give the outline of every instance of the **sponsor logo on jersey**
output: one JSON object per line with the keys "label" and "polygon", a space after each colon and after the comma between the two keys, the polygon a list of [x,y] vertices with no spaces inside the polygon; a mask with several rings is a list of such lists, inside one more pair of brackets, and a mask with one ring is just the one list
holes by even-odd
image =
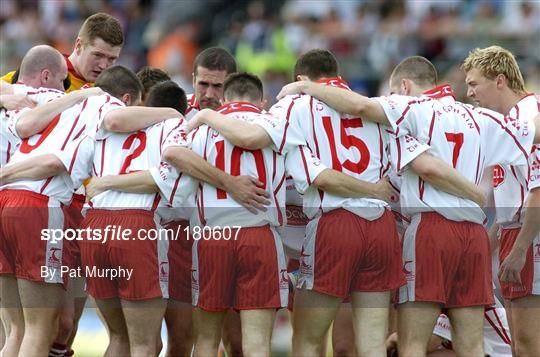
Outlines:
{"label": "sponsor logo on jersey", "polygon": [[499,165],[496,165],[493,170],[493,176],[492,185],[495,189],[496,188],[502,184],[504,182],[506,173],[503,167]]}

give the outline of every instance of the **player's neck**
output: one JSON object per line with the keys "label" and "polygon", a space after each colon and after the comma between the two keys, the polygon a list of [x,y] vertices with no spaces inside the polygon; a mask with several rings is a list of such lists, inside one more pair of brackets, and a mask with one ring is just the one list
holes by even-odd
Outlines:
{"label": "player's neck", "polygon": [[510,111],[525,95],[526,94],[521,94],[514,92],[508,88],[505,88],[504,93],[500,96],[499,107],[497,111],[505,115],[507,115]]}
{"label": "player's neck", "polygon": [[81,73],[78,67],[78,58],[74,50],[68,57],[68,59],[72,66],[74,71],[75,71],[77,76],[82,79],[86,80],[82,74]]}

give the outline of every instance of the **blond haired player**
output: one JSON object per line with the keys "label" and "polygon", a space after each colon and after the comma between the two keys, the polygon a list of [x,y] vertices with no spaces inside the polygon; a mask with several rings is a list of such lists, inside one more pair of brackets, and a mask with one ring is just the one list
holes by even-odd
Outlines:
{"label": "blond haired player", "polygon": [[[92,85],[101,72],[113,65],[119,56],[123,43],[123,33],[122,28],[118,20],[112,16],[105,13],[97,13],[88,17],[80,28],[72,53],[64,56],[68,69],[68,78],[71,85],[65,90],[68,92],[79,89],[86,85]],[[12,84],[15,71],[6,74],[1,79]]]}
{"label": "blond haired player", "polygon": [[[528,164],[516,166],[504,165],[495,166],[493,184],[497,223],[499,227],[500,259],[501,264],[499,274],[513,338],[514,353],[518,355],[540,355],[540,340],[538,336],[540,324],[540,145],[534,145],[530,154]],[[473,50],[461,65],[466,73],[467,91],[468,96],[480,105],[506,115],[505,120],[511,122],[533,119],[540,111],[540,103],[535,95],[526,91],[524,81],[516,60],[509,51],[498,46],[492,46],[486,48]]]}
{"label": "blond haired player", "polygon": [[[535,119],[535,123],[524,121],[512,124],[506,123],[501,115],[485,109],[479,110],[455,101],[451,88],[447,85],[436,87],[437,74],[432,64],[424,58],[416,56],[405,59],[395,68],[390,80],[392,92],[403,94],[371,99],[337,88],[324,87],[307,81],[286,86],[280,95],[303,92],[313,95],[336,108],[381,123],[391,125],[396,136],[405,138],[405,142],[397,143],[392,149],[392,162],[398,171],[404,171],[401,192],[402,206],[406,213],[413,216],[404,238],[403,254],[404,268],[407,274],[407,286],[400,290],[399,321],[400,351],[406,356],[424,355],[426,345],[440,310],[440,304],[449,308],[449,316],[454,327],[454,344],[457,354],[484,355],[481,340],[483,307],[493,303],[491,280],[491,265],[488,236],[482,226],[485,216],[477,204],[437,190],[409,169],[405,171],[404,155],[417,144],[408,136],[415,136],[418,141],[431,147],[431,152],[453,166],[471,182],[478,183],[486,166],[498,163],[525,164],[533,142],[540,140],[540,135],[535,135],[535,126],[540,120],[540,116]],[[492,139],[495,135],[500,139],[496,144]]]}

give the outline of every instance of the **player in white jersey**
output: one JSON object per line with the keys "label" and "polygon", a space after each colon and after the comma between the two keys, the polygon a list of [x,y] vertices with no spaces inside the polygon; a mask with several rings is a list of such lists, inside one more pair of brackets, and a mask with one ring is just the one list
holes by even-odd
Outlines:
{"label": "player in white jersey", "polygon": [[[494,167],[493,187],[497,222],[500,233],[500,274],[503,297],[507,300],[506,306],[514,339],[514,352],[518,355],[540,355],[540,341],[537,336],[540,323],[540,213],[540,145],[534,145],[527,165],[514,166],[502,165]],[[509,51],[497,46],[492,46],[487,48],[473,50],[464,62],[463,67],[467,75],[468,95],[480,105],[506,115],[506,121],[517,121],[534,118],[540,111],[540,102],[533,93],[527,93],[521,73],[515,58]]]}
{"label": "player in white jersey", "polygon": [[[62,202],[69,202],[74,189],[71,178],[59,175],[67,169],[46,158],[48,156],[36,156],[33,152],[51,152],[57,149],[61,151],[67,147],[69,141],[77,137],[83,137],[85,129],[91,132],[96,130],[97,121],[103,121],[106,128],[114,128],[118,130],[125,130],[137,126],[132,123],[124,126],[123,121],[132,119],[134,113],[127,108],[120,110],[116,110],[123,107],[124,103],[108,94],[91,98],[63,113],[58,117],[58,121],[65,120],[70,124],[64,127],[56,123],[52,122],[50,132],[45,131],[36,142],[21,145],[19,150],[27,150],[28,146],[33,157],[27,160],[11,164],[4,168],[0,174],[4,183],[23,178],[29,178],[38,179],[44,177],[50,177],[44,181],[22,181],[27,183],[16,199],[24,199],[26,190],[38,189],[40,191],[50,193],[51,197],[38,193],[31,193],[30,196],[45,202],[43,206],[47,210],[47,201]],[[140,83],[130,71],[122,67],[113,67],[103,72],[98,83],[103,88],[121,98],[129,104],[136,103],[140,100]],[[69,266],[69,262],[64,265],[61,259],[71,258],[69,249],[62,255],[62,242],[54,242],[50,240],[43,240],[39,243],[51,248],[42,253],[38,247],[26,253],[35,252],[39,272],[40,253],[46,254],[46,262],[52,266],[47,274],[35,273],[33,263],[34,259],[25,261],[33,275],[37,275],[35,279],[61,283],[67,275],[61,276],[60,271],[62,266]],[[159,109],[162,113],[147,113],[145,108],[128,108],[134,109],[138,120],[145,123],[151,122],[151,117],[160,114],[160,120],[175,115],[176,111],[168,109]],[[39,223],[31,225],[23,225],[26,230],[18,240],[27,239],[35,246],[35,239],[40,233]],[[15,218],[9,221],[9,230],[13,235],[22,230],[20,225],[13,227],[22,216],[16,213]],[[45,227],[54,224],[60,225],[60,229],[64,228],[60,219],[56,221],[47,218],[47,212],[43,212],[45,222],[41,224]],[[8,197],[2,201],[3,207],[18,206]],[[55,214],[61,218],[63,212],[59,209],[50,209],[51,215]],[[48,151],[37,143],[51,142]],[[3,228],[5,234],[8,221],[3,220]],[[73,166],[76,162],[74,157],[68,166]],[[37,210],[43,204],[33,203]],[[49,311],[47,318],[53,318],[54,314]],[[42,331],[48,331],[47,327],[40,326]],[[9,193],[13,190],[1,191],[4,199],[4,192]],[[18,187],[23,183],[11,183]],[[69,113],[73,114],[70,119],[66,118]],[[59,135],[53,135],[57,128]],[[28,232],[36,228],[38,232]],[[3,209],[2,214],[10,213]],[[52,140],[57,136],[57,140]]]}
{"label": "player in white jersey", "polygon": [[216,109],[220,107],[223,100],[223,85],[225,78],[228,74],[236,72],[236,62],[233,56],[225,49],[216,47],[210,47],[198,54],[193,65],[192,82],[194,90],[193,94],[188,95],[188,108],[186,114],[186,120],[190,120],[196,113],[205,108]]}
{"label": "player in white jersey", "polygon": [[[196,131],[195,138],[212,144],[217,139],[217,150],[210,144],[205,144],[205,151],[193,145],[193,149],[205,154],[210,161],[232,173],[249,172],[256,173],[266,189],[272,192],[272,205],[265,214],[251,215],[246,212],[241,212],[233,202],[220,203],[219,192],[210,187],[199,193],[205,204],[201,204],[201,213],[209,226],[226,222],[230,224],[242,224],[246,227],[260,226],[270,223],[273,227],[282,224],[284,217],[284,184],[283,157],[265,147],[272,143],[277,151],[280,146],[283,151],[292,147],[296,149],[287,154],[295,158],[293,167],[285,162],[288,171],[295,179],[295,183],[302,193],[315,181],[326,174],[331,175],[341,175],[337,172],[325,170],[311,155],[307,149],[296,146],[304,140],[291,135],[287,137],[287,143],[283,143],[284,123],[280,123],[268,115],[261,115],[257,106],[246,102],[261,104],[262,86],[257,78],[247,74],[236,74],[228,77],[225,83],[225,99],[227,104],[220,111],[225,116],[206,110],[199,113],[189,124],[199,125],[198,120],[214,114],[220,117],[224,117],[239,124],[238,129],[246,122],[259,123],[269,131],[261,150],[246,150],[233,146],[218,133],[209,130],[207,126],[199,127]],[[198,248],[194,248],[194,254],[199,253],[200,269],[196,267],[194,258],[194,268],[200,276],[196,279],[194,301],[199,308],[196,316],[205,320],[211,319],[212,313],[203,310],[220,310],[232,305],[241,310],[242,319],[248,321],[257,314],[261,314],[259,337],[250,336],[254,331],[242,329],[244,354],[257,349],[264,353],[269,347],[269,331],[273,317],[273,311],[260,312],[243,310],[256,307],[279,307],[286,303],[285,299],[288,285],[285,269],[272,268],[271,271],[281,271],[281,276],[266,282],[273,289],[265,293],[261,291],[262,284],[247,264],[241,264],[242,278],[238,278],[236,285],[236,302],[223,300],[224,289],[230,284],[228,277],[214,289],[208,287],[208,247],[199,242]],[[219,328],[210,331],[206,328],[205,336],[201,336],[196,345],[196,353],[210,353],[217,347]],[[260,254],[254,251],[250,259],[259,259],[266,269],[276,264],[274,254],[267,258],[257,257]],[[266,242],[260,240],[260,244],[276,245],[276,236],[273,240],[268,237]],[[247,292],[245,283],[250,281],[255,287]],[[354,182],[338,189],[348,189],[350,193]],[[245,244],[250,238],[247,234],[239,244]],[[221,150],[221,144],[226,152],[232,152],[231,156]],[[243,257],[245,248],[238,248]],[[164,153],[166,159],[170,155],[167,149]],[[244,232],[252,231],[256,228],[246,228]],[[262,346],[254,341],[265,341]],[[238,263],[242,262],[246,258],[239,258]],[[305,158],[303,166],[298,164]],[[224,195],[221,202],[227,202]],[[281,241],[277,246],[281,250]],[[232,205],[232,209],[224,210]],[[213,289],[215,297],[211,295]]]}
{"label": "player in white jersey", "polygon": [[[2,82],[2,93],[11,93],[15,95],[31,96],[28,99],[37,104],[43,104],[51,100],[63,95],[63,81],[67,75],[67,68],[64,60],[60,52],[50,46],[40,45],[32,48],[26,53],[22,61],[19,73],[19,79],[18,84],[12,85]],[[49,122],[35,117],[30,120],[28,118],[20,120],[17,124],[17,130],[10,129],[8,123],[8,116],[16,114],[18,112],[1,110],[0,125],[0,166],[5,165],[19,144],[21,139],[35,134],[43,130]]]}
{"label": "player in white jersey", "polygon": [[[436,190],[409,170],[403,173],[403,182],[401,194],[403,208],[415,215],[405,237],[403,257],[405,270],[408,274],[408,287],[401,291],[402,302],[408,302],[400,305],[399,310],[401,317],[399,325],[401,350],[407,355],[423,354],[425,345],[439,311],[439,302],[450,308],[449,315],[456,329],[455,347],[458,353],[482,353],[482,348],[477,335],[481,333],[481,307],[473,307],[491,303],[491,273],[487,235],[480,224],[484,218],[479,207],[472,202]],[[500,162],[525,163],[533,140],[539,140],[540,136],[535,136],[534,123],[522,122],[520,126],[506,125],[501,115],[487,110],[476,110],[454,101],[448,86],[442,86],[427,92],[419,98],[411,98],[400,96],[382,97],[375,100],[334,88],[328,88],[308,82],[288,85],[280,95],[301,92],[313,94],[336,108],[378,122],[392,125],[396,134],[406,141],[394,144],[393,151],[403,156],[393,155],[392,160],[399,171],[409,162],[402,160],[409,149],[416,146],[409,134],[417,136],[422,145],[431,145],[431,152],[453,165],[472,182],[478,182],[484,166]],[[397,93],[420,95],[436,82],[436,72],[430,62],[420,57],[410,57],[395,68],[391,81],[391,89]],[[453,231],[470,241],[469,251],[476,251],[478,255],[464,256],[459,265],[455,259],[463,254],[455,238],[443,240],[448,246],[437,244],[437,249],[444,249],[446,253],[442,255],[426,247],[429,237],[438,237],[442,234],[448,235]],[[449,227],[431,234],[436,225],[443,223]],[[477,158],[470,169],[466,169],[469,156]],[[495,142],[489,140],[495,135],[502,136],[495,150]],[[424,309],[409,309],[408,306],[420,306]],[[470,222],[457,224],[458,220]],[[454,290],[458,286],[462,286],[461,290]],[[441,271],[443,263],[447,268]],[[461,149],[465,155],[459,155]],[[422,252],[415,255],[415,250]],[[447,209],[453,207],[462,209]]]}
{"label": "player in white jersey", "polygon": [[[355,234],[342,232],[343,229],[353,230],[358,228],[345,227],[343,222],[350,223],[360,219],[356,214],[371,216],[375,220],[378,214],[384,214],[384,220],[388,219],[390,223],[384,224],[377,222],[380,229],[394,229],[393,218],[387,215],[384,202],[372,199],[352,199],[347,195],[320,194],[316,189],[312,188],[304,194],[304,209],[308,216],[319,216],[322,210],[325,223],[320,227],[332,225],[325,220],[334,220],[336,231],[327,227],[323,231],[320,239],[332,239],[339,236],[339,241],[319,245],[325,251],[304,255],[318,258],[317,269],[304,257],[304,280],[302,284],[307,283],[310,290],[304,290],[300,293],[310,299],[316,299],[324,316],[318,316],[314,320],[313,309],[300,306],[304,314],[297,314],[295,329],[294,353],[305,354],[319,354],[321,342],[333,318],[340,301],[349,295],[349,291],[370,289],[366,286],[355,286],[351,289],[351,284],[362,284],[364,279],[359,279],[347,264],[355,264],[355,258],[363,254],[350,249],[351,244],[360,244]],[[380,178],[387,167],[384,140],[386,133],[383,128],[368,123],[372,135],[347,132],[344,128],[357,129],[364,125],[360,119],[341,119],[341,115],[325,105],[306,96],[297,96],[288,99],[286,104],[281,103],[286,135],[299,136],[305,139],[315,155],[323,155],[327,165],[340,169],[343,165],[347,171],[358,178],[376,182]],[[265,144],[266,130],[239,121],[215,119],[208,123],[238,145],[251,149],[256,149]],[[396,235],[390,235],[395,238],[372,243],[386,253],[378,257],[398,263],[395,267],[391,264],[375,264],[379,279],[366,279],[372,284],[386,285],[381,290],[392,290],[387,285],[399,284],[401,269],[399,265],[399,242]],[[311,70],[313,78],[337,76],[337,64],[329,51],[315,50],[307,53],[304,59],[298,61],[314,62]],[[378,312],[381,323],[381,329],[363,329],[378,334],[377,338],[370,337],[366,343],[358,343],[364,351],[373,349],[384,350],[385,326],[387,320],[385,316],[387,305],[380,303],[385,306]],[[442,184],[458,175],[446,165],[440,165],[441,169],[449,169],[448,175],[437,177]],[[332,126],[341,128],[343,134],[336,139],[331,129],[331,120],[338,121]],[[324,80],[330,85],[345,86],[343,81],[338,77]],[[462,187],[467,187],[467,193],[478,190],[462,178],[458,177]],[[314,249],[316,229],[312,229],[308,249]],[[313,269],[320,275],[343,274],[339,277],[313,278]],[[376,142],[371,144],[375,149],[366,153],[367,147],[363,140],[370,141],[369,137]],[[372,167],[363,178],[361,174],[368,169],[365,159],[371,156]],[[333,255],[350,257],[336,265]],[[359,159],[351,149],[353,146],[364,155]],[[372,320],[360,317],[361,323],[369,323],[372,328]],[[346,214],[350,219],[336,219],[337,214]],[[317,227],[320,217],[318,217],[311,222]],[[384,234],[374,234],[373,237],[383,239]],[[343,205],[348,211],[335,210]],[[412,151],[423,149],[421,145],[417,145]],[[341,163],[337,157],[338,153],[344,157]],[[389,258],[393,251],[397,256],[393,259]],[[319,136],[313,135],[315,125]],[[337,151],[335,142],[342,143]],[[382,293],[388,300],[389,292]],[[459,189],[454,190],[460,194],[465,194]],[[369,314],[377,309],[367,309]],[[302,158],[296,165],[302,165]],[[313,115],[317,115],[317,120],[313,120]],[[352,243],[342,237],[353,240]],[[364,211],[357,207],[364,206]],[[311,338],[307,335],[318,337]]]}

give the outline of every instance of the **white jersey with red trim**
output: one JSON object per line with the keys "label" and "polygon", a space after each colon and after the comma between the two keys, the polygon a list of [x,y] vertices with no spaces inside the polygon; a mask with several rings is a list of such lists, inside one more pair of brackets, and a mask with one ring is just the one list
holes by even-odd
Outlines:
{"label": "white jersey with red trim", "polygon": [[[495,296],[496,306],[492,308],[487,308],[484,313],[484,323],[483,327],[484,343],[484,354],[492,357],[512,357],[511,344],[511,337],[505,309]],[[451,328],[451,324],[449,319],[446,315],[441,314],[438,319],[433,332],[436,335],[448,341],[452,341]]]}
{"label": "white jersey with red trim", "polygon": [[200,111],[201,109],[199,104],[194,93],[192,94],[188,94],[187,97],[187,105],[188,103],[187,109],[185,115],[185,119],[188,121]]}
{"label": "white jersey with red trim", "polygon": [[[308,95],[291,95],[282,99],[270,109],[271,113],[287,121],[286,136],[293,135],[303,137],[309,148],[320,161],[326,166],[345,173],[361,180],[375,183],[384,176],[388,161],[387,154],[388,136],[384,126],[367,121],[360,118],[354,118],[336,111],[324,103]],[[375,220],[382,215],[387,205],[384,201],[370,198],[348,198],[336,196],[319,190],[312,185],[304,194],[304,212],[310,219],[321,213],[338,208],[344,208],[368,220]],[[348,85],[340,78],[329,78],[318,82],[328,85],[349,89]],[[304,165],[303,160],[296,165]]]}
{"label": "white jersey with red trim", "polygon": [[[122,102],[108,95],[102,95],[89,98],[63,112],[54,119],[45,130],[22,141],[17,151],[13,156],[10,162],[18,162],[38,155],[61,152],[67,149],[70,143],[82,137],[88,132],[93,132],[92,128],[110,111],[125,106]],[[18,181],[4,186],[1,189],[21,189],[33,191],[56,199],[65,204],[70,202],[74,189],[78,188],[67,173],[62,174],[42,180],[33,181],[27,180]]]}
{"label": "white jersey with red trim", "polygon": [[[148,170],[152,167],[159,166],[161,159],[162,144],[171,130],[180,126],[184,119],[173,118],[156,124],[143,130],[131,133],[113,133],[101,129],[94,141],[90,136],[73,143],[64,155],[58,155],[68,170],[74,182],[79,183],[91,176],[101,177],[111,175],[121,175],[144,170]],[[149,194],[121,192],[112,190],[108,190],[96,195],[86,204],[84,208],[117,209],[134,208],[148,210],[155,210],[160,206],[161,196],[156,193]]]}
{"label": "white jersey with red trim", "polygon": [[[254,227],[269,224],[275,226],[283,225],[285,220],[285,163],[283,157],[276,152],[278,148],[264,148],[260,150],[247,150],[234,146],[219,133],[204,124],[187,137],[181,130],[171,135],[166,146],[180,146],[189,147],[211,164],[233,176],[248,175],[258,178],[263,184],[264,189],[270,194],[271,203],[266,212],[259,211],[255,214],[251,213],[222,190],[201,182],[197,194],[197,206],[199,219],[202,224],[213,227],[218,226],[233,226]],[[219,113],[244,120],[262,126],[269,134],[274,144],[281,143],[284,135],[284,123],[271,115],[261,113],[260,109],[250,103],[230,103],[219,109]],[[293,148],[303,141],[290,139],[281,148],[283,152]],[[189,196],[189,192],[185,191],[176,194]]]}
{"label": "white jersey with red trim", "polygon": [[[490,110],[477,108],[455,101],[450,86],[443,85],[416,98],[396,95],[376,98],[383,108],[398,138],[409,135],[421,143],[430,146],[430,153],[451,165],[461,174],[470,181],[479,184],[485,167],[501,163],[526,165],[534,136],[535,126],[525,121],[506,123],[503,116]],[[485,214],[474,202],[454,196],[439,190],[425,182],[411,170],[404,170],[401,192],[402,209],[404,213],[411,216],[420,212],[435,211],[447,218],[456,221],[469,221],[481,224],[485,221]],[[409,144],[392,140],[392,163],[399,172],[407,165],[402,156],[409,150]]]}
{"label": "white jersey with red trim", "polygon": [[[0,110],[0,168],[8,162],[15,152],[22,141],[16,130],[16,124],[22,113],[31,110],[27,108],[20,110],[7,111],[4,109]],[[44,88],[34,88],[21,84],[14,84],[13,89],[15,94],[25,95],[37,103],[38,106],[42,105],[52,100],[62,97],[65,93],[54,89]]]}
{"label": "white jersey with red trim", "polygon": [[[505,225],[512,224],[521,224],[524,216],[524,203],[526,202],[529,190],[540,186],[540,145],[534,145],[529,160],[529,165],[514,166],[506,165],[498,165],[493,168],[493,186],[496,209],[496,217],[497,223]],[[540,111],[540,102],[534,94],[529,94],[518,102],[510,111],[505,118],[508,121],[518,121],[534,118]]]}

